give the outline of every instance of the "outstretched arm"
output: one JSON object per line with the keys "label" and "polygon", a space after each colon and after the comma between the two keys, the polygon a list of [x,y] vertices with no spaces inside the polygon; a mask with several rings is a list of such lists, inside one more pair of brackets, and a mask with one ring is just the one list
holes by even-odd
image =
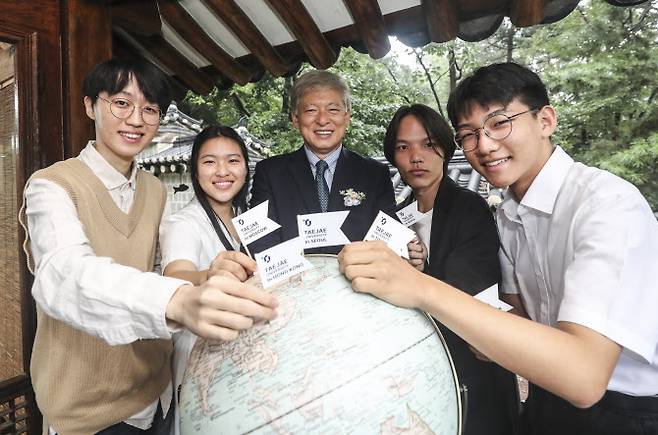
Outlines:
{"label": "outstretched arm", "polygon": [[[259,289],[226,277],[213,279],[199,287],[195,287],[180,280],[118,264],[108,257],[97,256],[90,245],[73,204],[64,189],[52,182],[36,179],[30,182],[25,192],[27,225],[35,268],[35,278],[32,293],[39,307],[47,314],[89,334],[105,340],[110,345],[128,344],[140,339],[170,338],[172,331],[167,321],[172,320],[205,337],[217,339],[229,339],[238,334],[234,331],[247,327],[255,319],[275,317],[277,302],[273,297]],[[229,310],[235,315],[226,315]]]}
{"label": "outstretched arm", "polygon": [[247,329],[253,325],[254,321],[264,319],[268,320],[276,317],[276,308],[278,304],[273,296],[254,286],[246,283],[242,283],[233,278],[222,276],[213,276],[199,286],[185,285],[178,288],[169,302],[166,309],[166,317],[186,327],[197,335],[214,340],[232,340],[236,338],[241,330]]}
{"label": "outstretched arm", "polygon": [[165,269],[163,275],[190,281],[193,285],[199,285],[203,283],[213,276],[223,276],[235,279],[241,282],[245,281],[256,272],[256,262],[243,253],[238,251],[222,251],[214,259],[208,269],[203,270],[199,270],[194,263],[188,260],[175,260],[170,262]]}
{"label": "outstretched arm", "polygon": [[356,291],[370,293],[396,305],[420,309],[432,315],[491,360],[580,407],[589,407],[598,401],[604,393],[621,351],[620,346],[597,332],[574,323],[560,322],[555,329],[493,308],[442,282],[419,272],[389,249],[382,241],[370,242],[356,242],[346,246],[339,255],[340,267]]}

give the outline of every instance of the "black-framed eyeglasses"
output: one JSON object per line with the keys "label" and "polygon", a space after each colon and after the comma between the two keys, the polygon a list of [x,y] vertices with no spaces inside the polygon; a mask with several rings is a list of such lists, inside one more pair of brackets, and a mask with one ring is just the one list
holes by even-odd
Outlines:
{"label": "black-framed eyeglasses", "polygon": [[458,149],[468,152],[472,151],[477,147],[481,129],[490,138],[496,140],[501,140],[506,138],[512,133],[512,120],[521,115],[528,113],[535,113],[542,109],[534,108],[511,115],[507,115],[502,113],[493,113],[486,117],[481,128],[474,129],[466,127],[460,128],[455,135],[454,139]]}
{"label": "black-framed eyeglasses", "polygon": [[[111,101],[100,96],[96,96],[100,99],[108,103],[110,108],[112,115],[119,119],[128,119],[132,114],[137,106],[131,100],[123,98],[113,98]],[[158,125],[162,117],[162,113],[157,106],[147,105],[138,108],[142,119],[147,124],[153,126]]]}

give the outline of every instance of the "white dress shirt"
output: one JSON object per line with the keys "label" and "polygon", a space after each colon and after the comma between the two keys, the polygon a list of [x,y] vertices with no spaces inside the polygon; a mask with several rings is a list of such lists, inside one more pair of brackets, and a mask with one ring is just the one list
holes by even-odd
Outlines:
{"label": "white dress shirt", "polygon": [[655,275],[658,259],[658,224],[647,202],[633,185],[605,171],[575,162],[558,146],[519,203],[510,193],[498,209],[498,225],[501,239],[502,293],[520,294],[531,320],[552,326],[561,321],[573,322],[594,330],[619,344],[623,349],[608,386],[609,390],[637,396],[650,396],[658,394],[658,283]]}
{"label": "white dress shirt", "polygon": [[[325,180],[327,184],[329,191],[331,191],[332,183],[336,168],[338,159],[339,159],[342,149],[342,144],[336,149],[334,150],[326,156],[323,160],[328,164],[328,168],[324,173]],[[305,152],[310,165],[313,177],[315,178],[316,172],[316,163],[321,159],[313,153],[309,147],[305,143],[304,148]]]}
{"label": "white dress shirt", "polygon": [[[145,273],[134,268],[118,264],[110,258],[96,256],[78,218],[75,206],[64,189],[56,183],[42,179],[32,179],[25,188],[26,215],[28,224],[31,253],[36,267],[32,294],[40,308],[48,315],[114,345],[128,344],[141,339],[170,339],[172,331],[168,326],[165,316],[166,307],[174,293],[185,281],[163,277],[153,272]],[[104,184],[115,203],[123,212],[128,213],[134,198],[136,167],[134,163],[129,180],[111,166],[98,152],[90,141],[78,156]],[[125,422],[141,429],[150,427],[157,408],[157,400],[142,411]],[[170,383],[160,397],[165,416],[171,403],[172,387]]]}
{"label": "white dress shirt", "polygon": [[411,225],[410,229],[411,228],[426,247],[427,253],[426,261],[429,261],[430,253],[429,253],[431,234],[433,209],[431,209],[425,213],[426,215],[425,217]]}
{"label": "white dress shirt", "polygon": [[[218,254],[226,250],[216,233],[213,226],[201,205],[194,197],[186,206],[177,212],[163,219],[159,233],[162,258],[162,271],[170,263],[177,260],[187,260],[194,264],[199,271],[208,269]],[[174,334],[174,354],[172,364],[173,380],[176,390],[182,383],[188,360],[197,338],[195,334],[186,329]],[[232,237],[229,231],[220,223],[222,230],[235,249],[239,251],[240,243]],[[175,434],[179,434],[179,412],[176,408]]]}

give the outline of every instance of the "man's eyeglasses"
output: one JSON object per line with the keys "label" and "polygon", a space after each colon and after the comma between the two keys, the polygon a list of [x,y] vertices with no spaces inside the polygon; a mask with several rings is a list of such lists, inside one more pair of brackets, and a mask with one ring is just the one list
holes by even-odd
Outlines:
{"label": "man's eyeglasses", "polygon": [[535,113],[541,109],[529,109],[512,115],[508,115],[501,113],[494,113],[485,118],[482,127],[475,129],[464,127],[460,128],[455,135],[455,142],[458,148],[465,152],[469,152],[473,150],[477,147],[481,129],[490,138],[496,140],[501,140],[506,138],[512,133],[512,120],[521,115],[528,113]]}
{"label": "man's eyeglasses", "polygon": [[[137,106],[130,100],[123,98],[116,98],[109,100],[99,96],[96,96],[100,99],[108,103],[109,103],[110,111],[117,119],[128,119],[132,114]],[[158,125],[161,120],[162,113],[157,106],[150,106],[149,105],[138,108],[143,121],[147,124],[152,126],[154,125]]]}

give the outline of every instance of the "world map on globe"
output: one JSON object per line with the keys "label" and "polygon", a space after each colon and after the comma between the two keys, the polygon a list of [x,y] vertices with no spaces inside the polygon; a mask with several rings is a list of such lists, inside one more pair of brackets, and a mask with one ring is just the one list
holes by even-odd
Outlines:
{"label": "world map on globe", "polygon": [[461,430],[461,406],[454,369],[442,338],[429,316],[415,310],[399,308],[367,295],[354,292],[350,284],[340,272],[336,256],[306,256],[314,267],[270,289],[279,301],[278,316],[274,321],[260,323],[241,333],[236,341],[220,342],[198,339],[191,353],[180,396],[181,434],[412,434],[458,435]]}

